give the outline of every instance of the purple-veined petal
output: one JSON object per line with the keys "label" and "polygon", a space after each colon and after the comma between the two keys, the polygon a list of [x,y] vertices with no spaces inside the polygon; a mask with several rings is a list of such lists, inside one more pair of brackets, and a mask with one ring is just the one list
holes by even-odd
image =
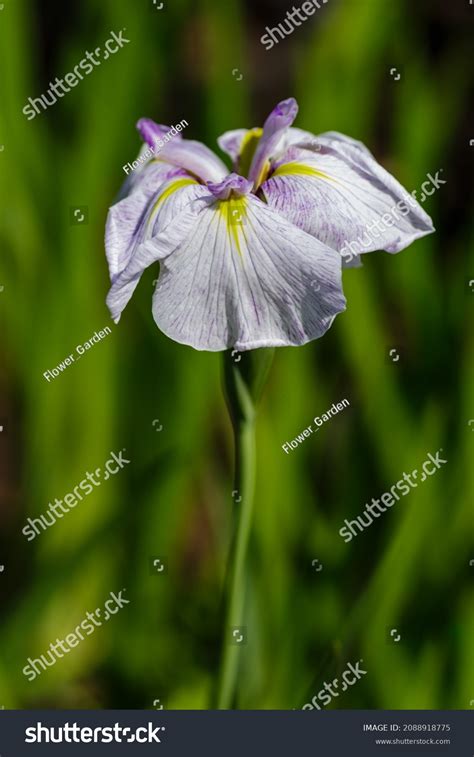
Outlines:
{"label": "purple-veined petal", "polygon": [[293,127],[288,129],[284,136],[284,138],[279,146],[279,155],[274,156],[276,160],[282,157],[283,151],[292,146],[305,148],[317,152],[321,149],[322,145],[330,143],[330,141],[342,142],[350,146],[356,147],[373,158],[373,156],[368,149],[362,142],[335,131],[331,131],[316,135],[298,128]]}
{"label": "purple-veined petal", "polygon": [[[114,321],[118,323],[122,313],[130,300],[140,280],[142,274],[147,267],[160,260],[172,252],[179,243],[182,234],[191,232],[195,221],[195,217],[198,209],[192,209],[196,199],[189,202],[189,208],[176,214],[160,234],[156,236],[151,245],[149,238],[145,237],[142,242],[138,244],[127,266],[113,281],[106,300],[107,305]],[[198,192],[206,192],[202,186],[198,185]]]}
{"label": "purple-veined petal", "polygon": [[268,203],[293,223],[340,252],[349,261],[357,255],[379,249],[394,253],[403,249],[416,239],[434,231],[431,219],[399,182],[377,163],[368,151],[362,149],[350,139],[337,139],[321,136],[316,138],[320,149],[304,149],[294,145],[287,150],[286,158],[279,161],[274,172],[261,188]]}
{"label": "purple-veined petal", "polygon": [[321,134],[316,137],[316,141],[320,140],[323,141],[330,140],[334,141],[338,141],[347,145],[357,148],[375,160],[374,156],[366,146],[360,141],[352,138],[339,132],[335,131],[329,131]]}
{"label": "purple-veined petal", "polygon": [[147,250],[156,249],[155,255],[160,257],[160,275],[153,299],[153,314],[158,327],[172,339],[200,350],[217,351],[233,347],[241,351],[270,346],[300,345],[323,335],[333,322],[335,316],[346,307],[341,285],[341,262],[338,253],[286,221],[252,194],[241,197],[202,203],[199,212],[185,211],[160,234],[146,242]]}
{"label": "purple-veined petal", "polygon": [[107,218],[105,243],[110,275],[112,283],[123,272],[133,258],[137,249],[146,238],[165,226],[173,216],[181,211],[190,201],[203,192],[209,194],[195,179],[187,175],[176,175],[176,168],[171,168],[173,176],[161,181],[152,193],[149,186],[144,191],[141,187],[127,197],[111,207]]}
{"label": "purple-veined petal", "polygon": [[312,133],[296,127],[290,127],[285,133],[279,147],[279,154],[275,155],[275,159],[281,158],[285,151],[290,147],[294,145],[305,145],[312,146],[317,150],[318,141],[317,143],[318,138]]}
{"label": "purple-veined petal", "polygon": [[168,163],[162,161],[157,157],[149,156],[149,149],[147,145],[143,145],[136,160],[139,160],[145,156],[145,159],[139,166],[129,172],[119,192],[116,202],[139,190],[147,195],[155,193],[163,182],[174,176],[181,175],[188,175],[186,171]]}

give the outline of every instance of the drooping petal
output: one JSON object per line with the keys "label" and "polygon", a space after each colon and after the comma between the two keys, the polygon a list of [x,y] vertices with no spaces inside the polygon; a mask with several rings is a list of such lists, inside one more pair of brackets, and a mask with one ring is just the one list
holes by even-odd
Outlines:
{"label": "drooping petal", "polygon": [[[152,246],[145,235],[141,243],[137,245],[126,267],[114,278],[106,300],[107,305],[114,321],[118,323],[122,313],[132,296],[145,269],[173,251],[174,247],[178,245],[182,234],[191,231],[195,221],[195,211],[187,209],[174,216],[173,220],[163,230],[161,234],[156,236]],[[198,191],[205,191],[199,184]]]}
{"label": "drooping petal", "polygon": [[366,146],[360,141],[336,131],[329,131],[321,134],[316,137],[316,141],[321,140],[332,140],[338,141],[357,148],[375,160],[374,156]]}
{"label": "drooping petal", "polygon": [[233,347],[243,351],[259,347],[303,344],[324,334],[337,314],[346,307],[341,287],[341,263],[339,254],[287,222],[252,194],[218,201],[212,194],[202,194],[171,220],[164,230],[141,244],[127,267],[114,282],[107,300],[112,316],[117,320],[131,296],[144,269],[160,259],[160,275],[153,299],[153,314],[158,327],[172,339],[201,350],[218,351]]}
{"label": "drooping petal", "polygon": [[105,240],[106,252],[111,280],[114,282],[118,275],[127,267],[141,243],[149,236],[165,226],[173,216],[179,212],[195,197],[207,192],[196,180],[180,170],[168,166],[165,181],[161,177],[153,191],[151,185],[141,184],[139,188],[127,197],[111,207],[107,219]]}
{"label": "drooping petal", "polygon": [[176,341],[204,350],[216,351],[234,347],[242,351],[267,346],[299,345],[321,336],[330,326],[336,314],[344,310],[345,302],[341,287],[341,264],[339,255],[282,218],[253,195],[218,201],[212,195],[194,201],[192,209],[185,210],[159,234],[141,245],[133,260],[113,285],[108,301],[115,318],[128,300],[142,270],[155,260],[161,260],[160,275],[153,299],[153,312],[156,323],[164,333]]}
{"label": "drooping petal", "polygon": [[292,146],[305,148],[316,152],[320,150],[323,144],[328,144],[328,141],[337,141],[357,147],[368,155],[373,156],[365,145],[360,141],[354,139],[341,133],[334,131],[325,132],[319,135],[315,135],[310,132],[298,128],[292,127],[287,130],[282,141],[281,145],[279,145],[280,150],[280,154],[275,156],[277,160],[282,157],[282,152]]}
{"label": "drooping petal", "polygon": [[403,249],[416,239],[434,231],[431,219],[399,182],[377,163],[370,153],[352,140],[342,137],[338,138],[317,137],[318,149],[301,148],[294,145],[288,149],[285,157],[277,163],[274,172],[261,188],[267,202],[290,221],[335,249],[342,251],[348,247],[350,259],[359,254],[379,249],[394,253]]}
{"label": "drooping petal", "polygon": [[317,144],[318,146],[317,138],[314,134],[296,127],[290,127],[285,133],[279,147],[279,154],[275,156],[275,160],[281,158],[286,150],[293,145],[305,145],[313,147],[313,149],[318,149]]}
{"label": "drooping petal", "polygon": [[164,134],[163,131],[166,127],[156,124],[149,119],[139,119],[137,127],[145,141],[151,146],[155,146],[155,156],[164,162],[169,163],[190,173],[202,181],[220,181],[227,175],[228,170],[224,163],[208,148],[200,142],[183,138],[179,132],[174,135]]}

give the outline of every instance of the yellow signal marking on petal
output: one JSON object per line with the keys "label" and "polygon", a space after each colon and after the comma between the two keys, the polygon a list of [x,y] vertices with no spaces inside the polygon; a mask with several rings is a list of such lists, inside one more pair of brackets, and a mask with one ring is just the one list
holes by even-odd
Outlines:
{"label": "yellow signal marking on petal", "polygon": [[264,163],[257,178],[254,183],[254,187],[256,188],[260,187],[262,183],[266,180],[271,166],[271,162],[268,158]]}
{"label": "yellow signal marking on petal", "polygon": [[184,178],[179,178],[167,187],[158,197],[154,204],[152,209],[151,209],[147,223],[147,230],[154,221],[155,215],[160,205],[161,205],[173,194],[178,190],[186,186],[193,184],[199,184],[194,179]]}
{"label": "yellow signal marking on petal", "polygon": [[241,154],[243,151],[251,140],[260,139],[263,133],[263,128],[259,127],[255,127],[248,130],[244,136],[242,140],[241,147]]}
{"label": "yellow signal marking on petal", "polygon": [[163,191],[157,199],[153,208],[153,213],[158,206],[166,200],[179,189],[185,186],[198,183],[194,179],[184,178],[180,178],[174,182]]}
{"label": "yellow signal marking on petal", "polygon": [[278,167],[272,175],[273,176],[296,175],[310,176],[314,178],[322,178],[331,181],[336,181],[334,178],[323,172],[301,163],[295,162],[289,162],[291,163],[284,164]]}
{"label": "yellow signal marking on petal", "polygon": [[239,254],[242,258],[242,251],[240,241],[239,233],[246,221],[247,214],[246,209],[247,202],[245,196],[240,197],[231,197],[227,200],[223,200],[219,202],[218,208],[222,215],[227,228],[227,234],[236,247]]}
{"label": "yellow signal marking on petal", "polygon": [[252,160],[259,141],[263,133],[263,129],[259,127],[248,130],[241,142],[240,150],[238,158],[239,174],[243,176],[247,176],[249,171]]}

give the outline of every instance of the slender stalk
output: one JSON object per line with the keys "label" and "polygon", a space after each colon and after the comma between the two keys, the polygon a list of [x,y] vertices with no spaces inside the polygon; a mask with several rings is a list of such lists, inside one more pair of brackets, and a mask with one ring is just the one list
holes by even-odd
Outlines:
{"label": "slender stalk", "polygon": [[256,466],[255,426],[256,406],[266,380],[273,356],[273,350],[257,350],[240,356],[239,363],[232,363],[228,354],[224,366],[225,392],[234,432],[235,443],[234,514],[234,528],[227,572],[221,656],[216,703],[218,709],[231,709],[234,702],[239,660],[241,652],[239,628],[244,626],[246,559],[251,528],[255,486]]}
{"label": "slender stalk", "polygon": [[235,455],[236,461],[235,490],[239,493],[236,497],[234,517],[235,526],[229,562],[228,581],[228,589],[224,619],[223,641],[217,703],[217,709],[228,709],[232,707],[239,658],[241,649],[233,635],[234,628],[244,626],[245,576],[245,564],[252,518],[254,494],[256,461],[255,456],[255,421],[248,421],[239,425],[235,432],[236,451]]}

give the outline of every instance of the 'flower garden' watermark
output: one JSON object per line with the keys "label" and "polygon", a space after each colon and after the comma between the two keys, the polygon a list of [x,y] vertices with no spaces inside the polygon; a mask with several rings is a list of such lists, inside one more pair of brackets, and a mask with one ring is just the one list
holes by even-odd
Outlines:
{"label": "'flower garden' watermark", "polygon": [[[104,329],[94,333],[92,337],[84,343],[76,346],[76,352],[78,356],[78,361],[82,355],[107,336],[112,333],[110,327],[106,326]],[[75,361],[74,355],[72,352],[65,360],[61,362],[55,367],[50,370],[45,371],[43,374],[44,378],[49,382],[61,374],[59,373],[63,371]]]}
{"label": "'flower garden' watermark", "polygon": [[155,143],[139,155],[136,160],[123,166],[123,171],[128,175],[132,171],[133,171],[141,165],[145,164],[151,157],[162,149],[166,143],[170,141],[172,137],[183,130],[189,123],[184,119],[174,127],[172,126],[168,132],[164,134],[162,138],[158,138]]}
{"label": "'flower garden' watermark", "polygon": [[289,454],[290,448],[295,449],[307,438],[315,431],[317,432],[320,427],[331,418],[349,406],[350,402],[346,399],[343,399],[340,403],[334,404],[321,416],[316,416],[313,422],[317,427],[314,431],[311,424],[305,429],[294,439],[281,445],[286,454]]}

